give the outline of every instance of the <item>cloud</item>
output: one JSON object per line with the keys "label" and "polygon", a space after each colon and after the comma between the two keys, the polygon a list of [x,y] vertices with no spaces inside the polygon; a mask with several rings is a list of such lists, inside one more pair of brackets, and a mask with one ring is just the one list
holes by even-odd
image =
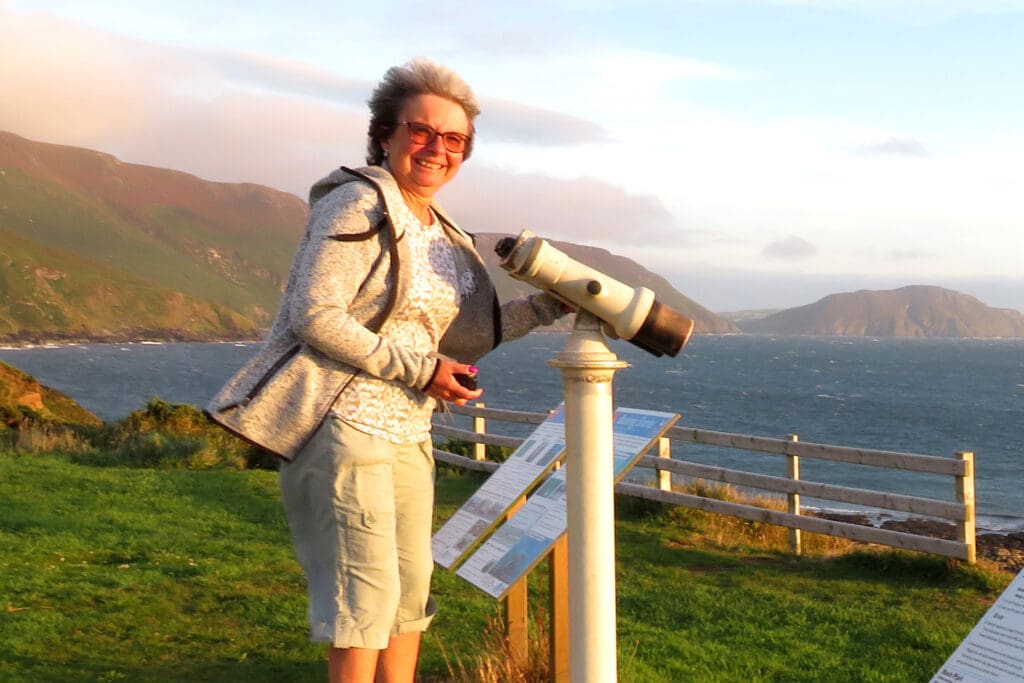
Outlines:
{"label": "cloud", "polygon": [[[171,167],[214,180],[256,182],[304,195],[312,179],[341,163],[357,164],[363,159],[368,116],[365,103],[377,81],[339,75],[305,63],[257,53],[167,47],[95,30],[50,16],[17,14],[0,5],[0,44],[4,45],[5,68],[0,73],[0,128],[31,139],[92,148],[113,154],[124,161]],[[607,135],[599,125],[583,119],[506,100],[484,99],[486,136],[533,146],[570,146],[600,141]]]}
{"label": "cloud", "polygon": [[338,104],[363,106],[376,83],[365,79],[343,78],[327,70],[297,61],[253,52],[199,51],[190,58],[206,65],[220,74],[226,82],[233,82],[279,93],[311,97]]}
{"label": "cloud", "polygon": [[880,142],[861,146],[855,150],[857,155],[868,158],[892,156],[898,157],[927,158],[930,154],[921,142],[912,138],[903,138],[891,137]]}
{"label": "cloud", "polygon": [[685,237],[671,214],[657,198],[629,193],[605,181],[590,178],[558,179],[538,174],[517,173],[486,167],[471,168],[467,165],[456,180],[440,196],[443,205],[452,211],[457,220],[471,231],[515,234],[525,228],[547,238],[604,245],[642,244],[669,240],[676,244]]}
{"label": "cloud", "polygon": [[930,258],[934,255],[924,250],[902,249],[894,249],[888,252],[889,259],[896,261],[911,261]]}
{"label": "cloud", "polygon": [[[169,48],[111,35],[52,18],[6,14],[0,4],[0,41],[11,61],[0,77],[0,89],[15,96],[0,98],[0,127],[32,139],[81,146],[113,154],[122,160],[182,170],[210,180],[260,183],[304,196],[313,181],[342,164],[358,164],[364,155],[367,115],[364,105],[374,82],[342,77],[306,64],[258,54]],[[518,174],[473,162],[440,199],[471,230],[515,233],[526,227],[552,238],[612,244],[679,236],[669,211],[654,197],[631,194],[609,182],[593,179],[555,179],[542,174]],[[487,137],[531,145],[567,146],[602,141],[606,131],[587,120],[506,100],[484,99],[481,121]]]}
{"label": "cloud", "polygon": [[765,257],[784,260],[802,260],[812,257],[817,254],[817,248],[812,244],[803,238],[796,236],[789,236],[789,237],[776,241],[770,243],[763,248],[762,253]]}
{"label": "cloud", "polygon": [[485,131],[484,135],[497,141],[506,142],[515,142],[526,145],[574,145],[602,142],[608,140],[608,134],[600,125],[588,120],[506,100],[492,99],[483,99],[477,127]]}

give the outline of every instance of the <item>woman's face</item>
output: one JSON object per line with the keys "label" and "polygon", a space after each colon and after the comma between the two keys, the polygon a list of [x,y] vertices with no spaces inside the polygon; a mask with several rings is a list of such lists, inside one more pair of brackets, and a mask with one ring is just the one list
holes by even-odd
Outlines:
{"label": "woman's face", "polygon": [[[434,95],[425,94],[411,97],[404,104],[399,115],[397,125],[392,135],[381,144],[388,153],[388,164],[401,189],[427,199],[456,175],[463,160],[463,153],[454,153],[447,150],[440,134],[457,133],[469,137],[469,121],[463,108],[453,101]],[[439,133],[429,142],[423,145],[410,141],[410,129],[406,122],[416,124],[424,124]]]}

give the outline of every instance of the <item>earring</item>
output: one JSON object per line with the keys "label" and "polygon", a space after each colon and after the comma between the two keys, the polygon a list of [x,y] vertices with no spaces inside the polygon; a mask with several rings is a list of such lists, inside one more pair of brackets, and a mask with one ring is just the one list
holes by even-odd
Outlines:
{"label": "earring", "polygon": [[383,156],[385,159],[388,158],[389,154],[389,150],[388,149],[384,149],[383,152]]}

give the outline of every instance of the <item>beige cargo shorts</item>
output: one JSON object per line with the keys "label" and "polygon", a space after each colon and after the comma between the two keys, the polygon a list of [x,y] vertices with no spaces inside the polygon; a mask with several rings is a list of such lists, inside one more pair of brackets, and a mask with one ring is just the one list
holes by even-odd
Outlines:
{"label": "beige cargo shorts", "polygon": [[295,550],[307,580],[311,641],[332,643],[336,647],[386,648],[391,636],[427,629],[435,611],[429,592],[432,571],[431,538],[434,466],[431,441],[409,444],[395,444],[357,429],[331,414],[293,461],[284,463],[280,470],[280,488]]}

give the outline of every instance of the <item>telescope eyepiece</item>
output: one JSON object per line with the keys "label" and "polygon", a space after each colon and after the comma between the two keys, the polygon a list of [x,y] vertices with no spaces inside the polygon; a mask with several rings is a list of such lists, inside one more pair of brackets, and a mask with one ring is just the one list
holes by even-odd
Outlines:
{"label": "telescope eyepiece", "polygon": [[501,258],[504,259],[508,257],[512,252],[516,243],[516,238],[510,237],[504,237],[498,241],[494,248],[495,253]]}

